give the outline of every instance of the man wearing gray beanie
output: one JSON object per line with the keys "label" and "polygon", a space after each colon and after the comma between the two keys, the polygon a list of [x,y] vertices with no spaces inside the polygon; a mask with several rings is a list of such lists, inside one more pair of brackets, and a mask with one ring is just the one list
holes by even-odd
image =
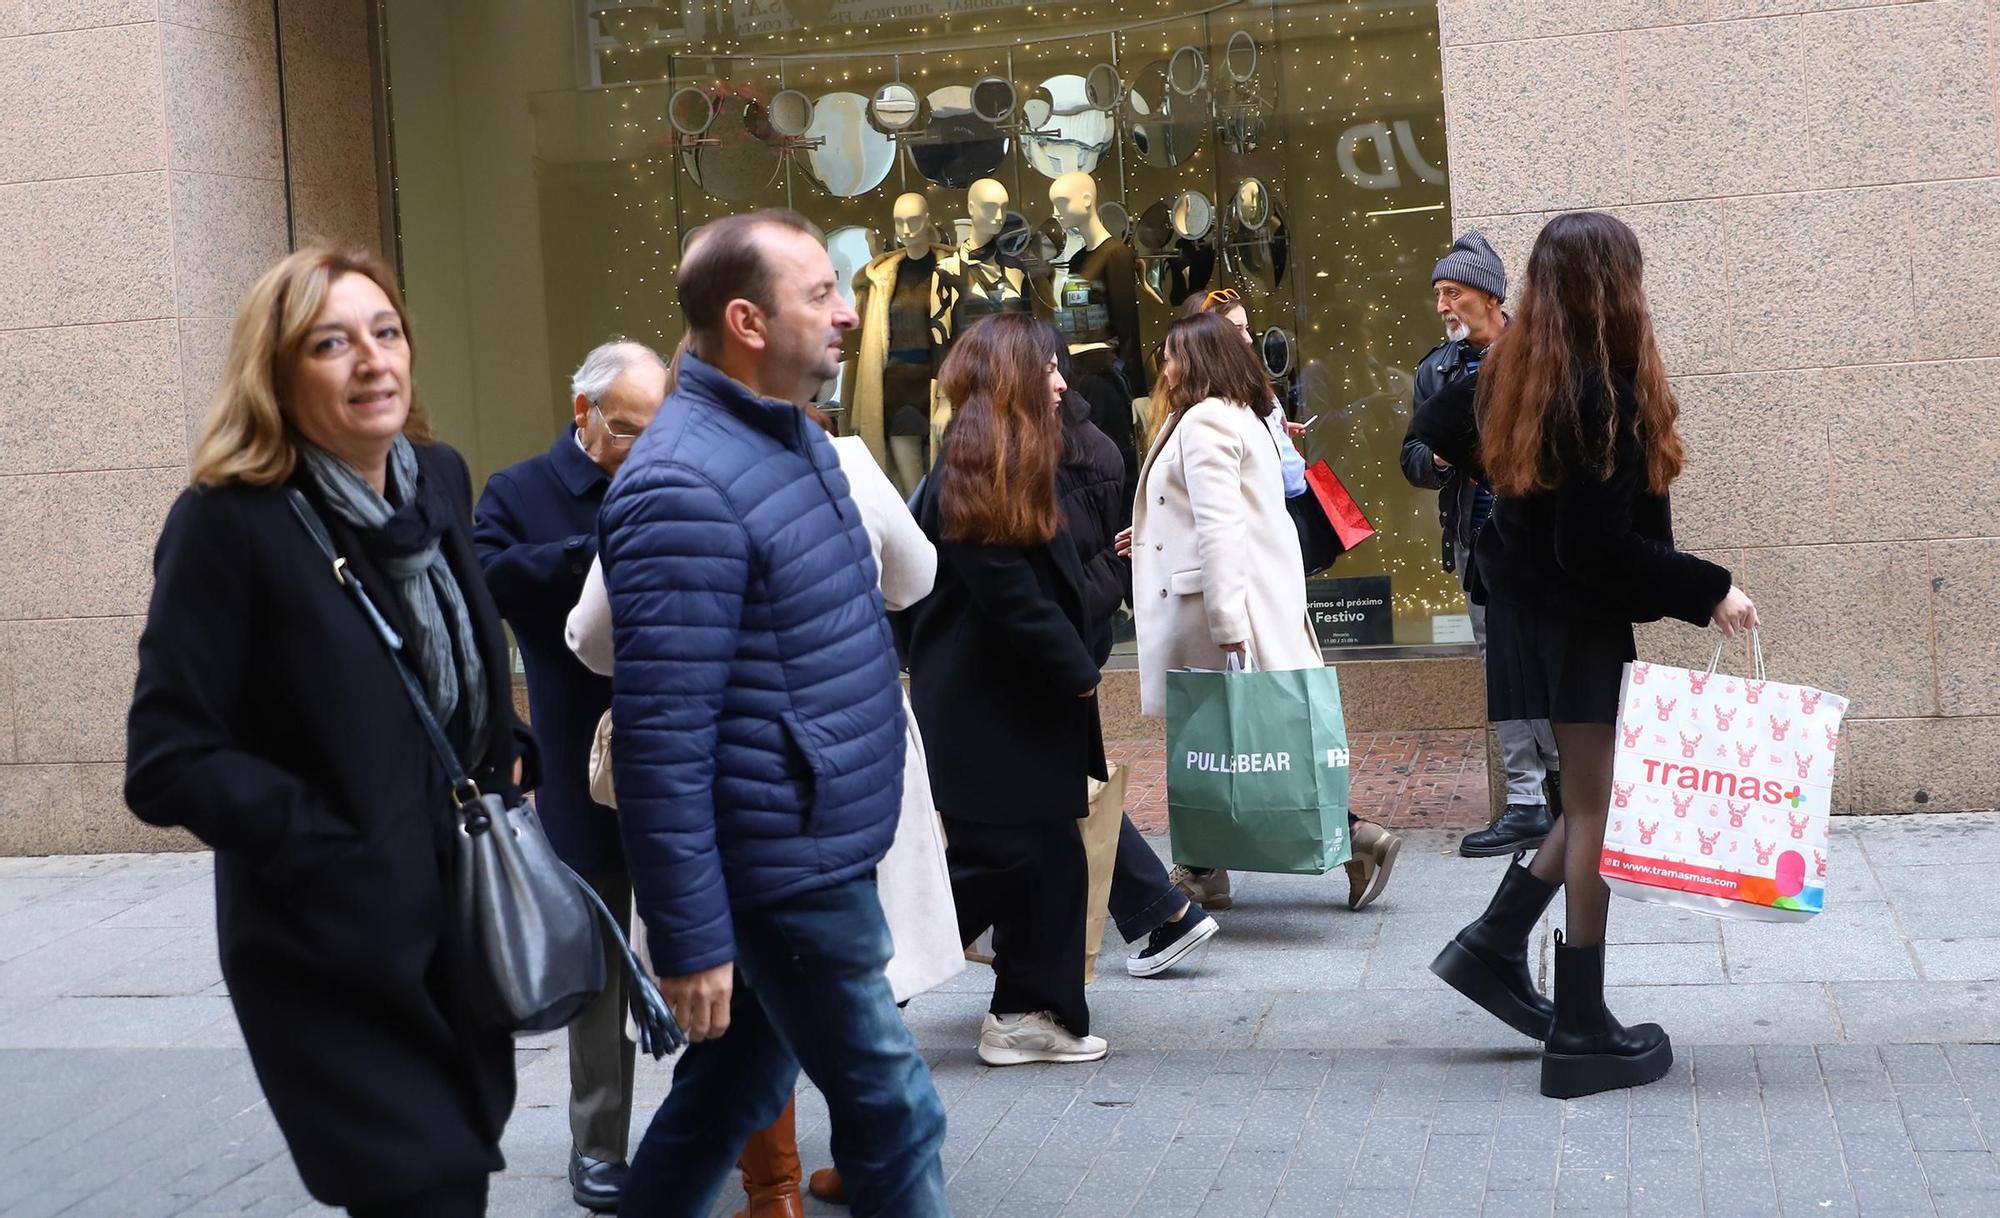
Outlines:
{"label": "man wearing gray beanie", "polygon": [[[1488,348],[1508,322],[1502,307],[1508,290],[1504,265],[1484,236],[1475,230],[1461,235],[1434,268],[1432,282],[1435,308],[1446,330],[1446,341],[1427,354],[1416,371],[1414,407],[1446,388],[1475,378]],[[1547,720],[1498,722],[1494,725],[1507,773],[1507,804],[1494,825],[1461,840],[1460,853],[1468,857],[1489,857],[1537,847],[1548,834],[1560,809],[1560,777],[1553,733]],[[1491,511],[1492,497],[1487,489],[1437,455],[1413,433],[1406,433],[1401,454],[1402,471],[1414,486],[1439,490],[1443,569],[1457,572],[1469,588],[1473,546]],[[1467,600],[1475,637],[1484,658],[1485,610]],[[1461,396],[1470,402],[1469,386],[1461,386]]]}

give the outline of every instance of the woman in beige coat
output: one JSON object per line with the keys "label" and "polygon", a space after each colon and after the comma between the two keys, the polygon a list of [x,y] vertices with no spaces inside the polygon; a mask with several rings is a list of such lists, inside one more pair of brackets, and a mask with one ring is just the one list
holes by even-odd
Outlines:
{"label": "woman in beige coat", "polygon": [[1323,660],[1308,618],[1301,552],[1285,503],[1278,447],[1262,416],[1274,408],[1263,372],[1224,317],[1204,314],[1174,322],[1167,333],[1165,366],[1155,394],[1154,438],[1141,470],[1133,524],[1133,597],[1140,663],[1142,713],[1165,716],[1166,673],[1179,668],[1223,669],[1232,651],[1251,669],[1282,670],[1321,665]]}
{"label": "woman in beige coat", "polygon": [[[1324,664],[1308,615],[1303,562],[1295,526],[1287,510],[1278,435],[1265,417],[1277,407],[1263,368],[1242,334],[1241,304],[1232,299],[1174,322],[1167,333],[1165,366],[1154,396],[1153,440],[1141,470],[1131,538],[1134,611],[1140,662],[1142,713],[1164,717],[1167,673],[1179,668],[1224,669],[1232,652],[1249,668],[1280,671]],[[1381,892],[1400,842],[1378,826],[1351,817],[1357,866],[1349,865],[1349,908],[1360,908]],[[1227,871],[1175,867],[1176,884],[1207,909],[1226,909],[1232,902]]]}

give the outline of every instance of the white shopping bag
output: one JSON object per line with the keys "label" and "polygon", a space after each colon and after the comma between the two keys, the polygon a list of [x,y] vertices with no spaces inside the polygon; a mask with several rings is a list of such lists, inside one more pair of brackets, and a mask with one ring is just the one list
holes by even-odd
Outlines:
{"label": "white shopping bag", "polygon": [[1822,910],[1826,885],[1831,783],[1845,697],[1766,679],[1760,638],[1752,631],[1755,679],[1717,674],[1721,642],[1706,672],[1635,662],[1625,666],[1611,805],[1599,870],[1614,893],[1730,919],[1803,922]]}

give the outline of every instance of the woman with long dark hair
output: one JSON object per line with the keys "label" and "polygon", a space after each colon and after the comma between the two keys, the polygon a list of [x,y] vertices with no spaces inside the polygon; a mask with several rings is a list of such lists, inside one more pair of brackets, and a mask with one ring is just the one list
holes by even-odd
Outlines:
{"label": "woman with long dark hair", "polygon": [[[1564,813],[1529,867],[1509,866],[1486,912],[1448,944],[1432,967],[1442,978],[1519,1031],[1545,1040],[1541,1086],[1545,1096],[1570,1097],[1655,1081],[1672,1065],[1671,1040],[1657,1024],[1622,1027],[1603,1005],[1603,971],[1609,892],[1598,871],[1608,810],[1623,664],[1635,658],[1632,624],[1670,617],[1733,634],[1757,625],[1757,611],[1724,568],[1674,548],[1667,491],[1685,464],[1674,398],[1654,338],[1638,241],[1627,225],[1604,213],[1584,212],[1556,217],[1536,239],[1516,317],[1492,348],[1475,390],[1476,450],[1463,405],[1438,394],[1418,412],[1417,432],[1449,460],[1468,464],[1498,497],[1478,544],[1474,594],[1488,611],[1487,687],[1491,719],[1549,719],[1564,763]],[[1527,937],[1559,886],[1566,891],[1566,931],[1556,939],[1554,1004],[1537,994],[1525,960]]]}
{"label": "woman with long dark hair", "polygon": [[1107,777],[1095,695],[1101,671],[1088,643],[1084,572],[1056,496],[1063,390],[1052,331],[1024,314],[985,318],[958,336],[940,371],[939,390],[957,409],[917,505],[918,522],[937,546],[939,563],[933,593],[910,612],[912,703],[926,743],[932,788],[947,836],[947,857],[962,943],[993,928],[995,988],[977,1052],[988,1065],[1098,1060],[1108,1051],[1104,1040],[1090,1035],[1083,974],[1088,870],[1077,823],[1088,814],[1086,779]]}

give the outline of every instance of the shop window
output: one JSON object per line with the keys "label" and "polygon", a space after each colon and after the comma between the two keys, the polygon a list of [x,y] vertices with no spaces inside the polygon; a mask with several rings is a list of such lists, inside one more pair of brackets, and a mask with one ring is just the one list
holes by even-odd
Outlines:
{"label": "shop window", "polygon": [[672,281],[686,239],[706,221],[758,207],[792,206],[817,224],[865,316],[840,377],[822,394],[843,429],[867,434],[893,477],[919,477],[938,443],[931,373],[953,334],[989,311],[1019,309],[1054,321],[1072,343],[1080,386],[1112,423],[1134,430],[1170,312],[1188,295],[1230,288],[1243,297],[1261,351],[1312,460],[1326,460],[1367,512],[1378,533],[1328,570],[1314,592],[1329,647],[1463,645],[1471,639],[1456,578],[1442,570],[1435,494],[1406,485],[1397,458],[1410,411],[1413,367],[1443,336],[1430,304],[1429,271],[1452,241],[1435,4],[1156,3],[1145,6],[979,0],[768,0],[686,5],[576,1],[573,8],[386,0],[385,23],[399,236],[408,294],[425,337],[418,382],[445,432],[488,471],[543,448],[568,414],[566,376],[590,345],[618,334],[670,349],[680,335]]}

